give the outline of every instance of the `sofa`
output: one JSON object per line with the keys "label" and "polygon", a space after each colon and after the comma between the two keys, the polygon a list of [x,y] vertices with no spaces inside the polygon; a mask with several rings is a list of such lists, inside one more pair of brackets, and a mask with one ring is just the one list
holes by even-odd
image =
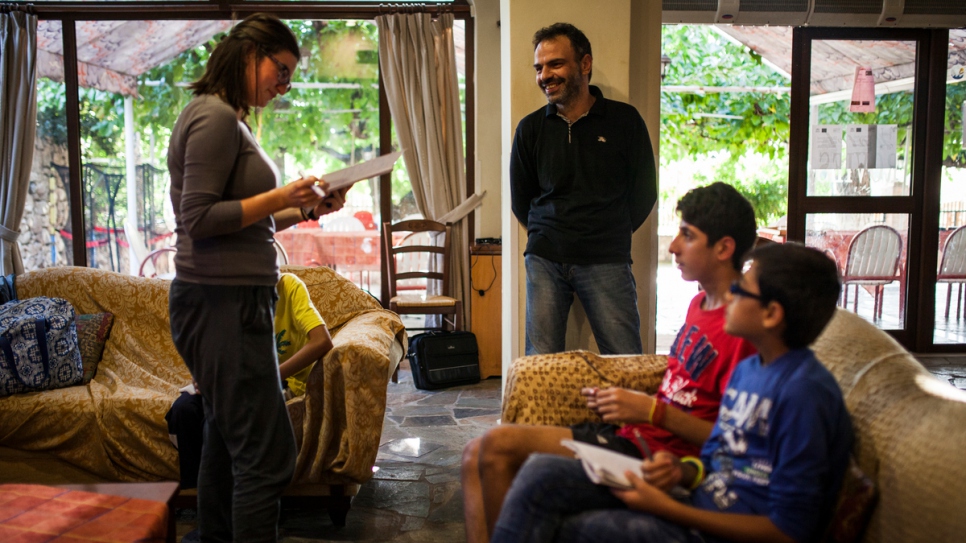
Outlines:
{"label": "sofa", "polygon": [[[41,295],[68,299],[78,314],[111,312],[115,319],[92,381],[85,385],[0,398],[0,482],[53,484],[179,480],[178,453],[170,441],[164,416],[178,394],[178,389],[190,382],[190,374],[171,341],[168,314],[168,280],[128,276],[92,268],[62,267],[28,272],[17,277],[16,286],[20,300]],[[378,301],[329,268],[282,267],[301,278],[332,334],[334,348],[310,371],[306,394],[287,401],[298,445],[296,473],[286,495],[321,497],[336,525],[344,525],[350,499],[371,476],[382,432],[389,380],[404,355],[407,341],[403,324],[397,315],[382,308]]]}
{"label": "sofa", "polygon": [[[857,435],[853,453],[859,468],[875,485],[878,497],[860,541],[890,543],[962,541],[966,532],[966,393],[935,378],[909,353],[891,337],[853,313],[840,309],[811,348],[839,382]],[[524,357],[513,362],[506,379],[502,423],[564,425],[599,419],[585,405],[579,394],[579,387],[616,385],[652,393],[656,391],[667,363],[664,356],[601,356],[582,351]]]}

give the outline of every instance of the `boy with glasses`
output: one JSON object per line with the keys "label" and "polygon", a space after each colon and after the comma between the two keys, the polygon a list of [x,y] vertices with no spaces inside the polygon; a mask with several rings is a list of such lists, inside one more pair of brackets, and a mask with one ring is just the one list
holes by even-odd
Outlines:
{"label": "boy with glasses", "polygon": [[[619,491],[591,483],[578,460],[535,454],[521,469],[505,501],[492,542],[607,541],[611,543],[647,541],[708,542],[725,541],[756,541],[799,542],[820,540],[829,521],[846,467],[853,440],[851,424],[838,384],[807,346],[816,339],[833,315],[841,287],[835,264],[822,253],[795,243],[762,246],[749,254],[751,264],[741,278],[731,285],[724,331],[751,341],[760,353],[740,362],[729,381],[714,428],[699,458],[681,458],[665,450],[642,463],[643,478],[626,473],[634,488]],[[677,484],[694,489],[689,498],[679,502],[668,493]]]}

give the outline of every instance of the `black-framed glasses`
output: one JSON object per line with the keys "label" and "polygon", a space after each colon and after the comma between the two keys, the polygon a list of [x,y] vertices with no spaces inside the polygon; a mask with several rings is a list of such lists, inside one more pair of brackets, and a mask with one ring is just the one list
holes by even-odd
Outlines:
{"label": "black-framed glasses", "polygon": [[737,281],[730,284],[729,290],[732,295],[735,295],[754,299],[759,301],[763,301],[761,295],[752,293],[742,288]]}
{"label": "black-framed glasses", "polygon": [[292,88],[291,79],[291,72],[288,67],[277,59],[271,54],[266,52],[266,56],[274,62],[277,68],[277,87],[285,88],[279,91],[283,94],[286,93]]}

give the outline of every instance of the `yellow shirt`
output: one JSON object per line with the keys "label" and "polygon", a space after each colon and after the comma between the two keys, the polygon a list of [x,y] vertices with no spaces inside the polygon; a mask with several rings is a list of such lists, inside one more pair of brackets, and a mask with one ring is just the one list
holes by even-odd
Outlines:
{"label": "yellow shirt", "polygon": [[[276,307],[274,325],[277,353],[279,364],[283,363],[308,343],[308,333],[313,329],[326,323],[311,302],[306,286],[296,275],[283,273],[276,286],[279,298]],[[314,363],[287,379],[288,386],[295,395],[301,395],[305,393],[307,379]]]}

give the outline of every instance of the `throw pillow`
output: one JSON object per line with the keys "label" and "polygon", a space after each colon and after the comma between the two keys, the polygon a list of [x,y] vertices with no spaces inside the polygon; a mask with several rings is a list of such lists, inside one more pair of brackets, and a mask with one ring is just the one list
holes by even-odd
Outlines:
{"label": "throw pillow", "polygon": [[846,471],[831,524],[825,539],[826,543],[855,543],[860,540],[870,519],[878,497],[877,491],[872,480],[862,472],[854,458],[850,457],[849,467]]}
{"label": "throw pillow", "polygon": [[101,359],[104,347],[108,339],[113,322],[113,313],[97,313],[93,314],[76,315],[75,320],[77,331],[79,349],[81,354],[83,369],[83,377],[82,384],[87,385],[95,375],[98,363]]}

